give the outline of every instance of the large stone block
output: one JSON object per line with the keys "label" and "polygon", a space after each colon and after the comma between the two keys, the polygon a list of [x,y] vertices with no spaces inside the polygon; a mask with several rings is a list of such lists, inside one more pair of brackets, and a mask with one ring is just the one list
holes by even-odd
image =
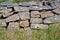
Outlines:
{"label": "large stone block", "polygon": [[31,18],[30,23],[32,23],[37,24],[42,23],[42,19],[40,18]]}
{"label": "large stone block", "polygon": [[48,29],[48,25],[42,24],[31,24],[30,28],[31,27],[33,29]]}
{"label": "large stone block", "polygon": [[11,13],[2,13],[3,17],[7,17],[13,14],[13,12],[9,12]]}
{"label": "large stone block", "polygon": [[42,19],[43,18],[54,16],[54,14],[50,11],[45,11],[40,13]]}
{"label": "large stone block", "polygon": [[15,6],[14,9],[16,11],[29,11],[29,7],[17,6]]}
{"label": "large stone block", "polygon": [[30,17],[29,12],[20,12],[18,13],[21,19],[21,20],[25,20],[30,19]]}
{"label": "large stone block", "polygon": [[12,9],[3,9],[5,10],[1,10],[0,12],[3,13],[8,13],[12,11]]}
{"label": "large stone block", "polygon": [[7,26],[5,20],[4,19],[0,19],[0,26],[2,26],[6,27]]}
{"label": "large stone block", "polygon": [[51,12],[57,13],[55,14],[60,14],[60,9],[58,7],[57,9],[55,9]]}
{"label": "large stone block", "polygon": [[23,21],[20,21],[20,26],[23,27],[28,27],[29,25],[29,21],[27,20]]}
{"label": "large stone block", "polygon": [[6,10],[8,8],[6,7],[1,7],[1,4],[0,6],[0,10]]}
{"label": "large stone block", "polygon": [[2,16],[2,14],[0,14],[0,19]]}
{"label": "large stone block", "polygon": [[59,24],[60,20],[60,15],[54,15],[56,16],[46,18],[44,21],[44,23],[50,24],[51,23],[57,23],[58,22]]}
{"label": "large stone block", "polygon": [[17,22],[10,22],[7,28],[8,30],[13,31],[17,29],[18,31],[19,27],[19,23]]}
{"label": "large stone block", "polygon": [[40,14],[39,11],[31,11],[31,14]]}
{"label": "large stone block", "polygon": [[36,14],[31,14],[32,19],[33,18],[37,18],[41,16],[37,14]]}
{"label": "large stone block", "polygon": [[43,9],[38,6],[30,6],[30,10],[34,10],[32,11],[36,10],[35,11],[41,10]]}
{"label": "large stone block", "polygon": [[11,16],[10,16],[4,20],[6,20],[6,22],[16,21],[20,19],[18,15],[19,14],[15,14]]}

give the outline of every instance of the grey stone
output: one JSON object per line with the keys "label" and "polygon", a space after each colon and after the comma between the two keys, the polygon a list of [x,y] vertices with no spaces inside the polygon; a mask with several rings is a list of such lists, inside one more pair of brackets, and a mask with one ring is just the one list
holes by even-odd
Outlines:
{"label": "grey stone", "polygon": [[3,17],[7,17],[13,14],[13,12],[9,13],[2,13]]}
{"label": "grey stone", "polygon": [[54,14],[50,11],[43,11],[45,12],[40,12],[41,18],[44,18],[54,16]]}
{"label": "grey stone", "polygon": [[3,13],[8,13],[12,11],[12,9],[4,9],[6,10],[1,10],[0,12]]}
{"label": "grey stone", "polygon": [[32,19],[33,18],[37,18],[41,16],[37,14],[36,14],[31,14]]}
{"label": "grey stone", "polygon": [[48,29],[48,25],[42,24],[31,24],[30,28],[31,27],[33,29]]}
{"label": "grey stone", "polygon": [[30,17],[29,12],[20,12],[18,13],[21,19],[21,20],[25,20],[30,19]]}
{"label": "grey stone", "polygon": [[55,2],[56,7],[59,8],[60,8],[60,2]]}
{"label": "grey stone", "polygon": [[5,2],[0,3],[2,6],[7,6],[5,7],[13,5],[13,2],[9,1],[5,1]]}
{"label": "grey stone", "polygon": [[21,6],[25,6],[26,7],[31,5],[27,2],[23,2],[18,4]]}
{"label": "grey stone", "polygon": [[20,19],[18,15],[19,14],[15,14],[11,16],[10,16],[4,20],[6,20],[6,22],[16,21]]}
{"label": "grey stone", "polygon": [[57,13],[55,14],[60,14],[60,9],[58,7],[57,9],[55,9],[51,12]]}
{"label": "grey stone", "polygon": [[38,6],[30,6],[30,10],[41,10],[43,9]]}
{"label": "grey stone", "polygon": [[41,7],[45,10],[51,10],[55,8],[48,6],[47,6],[43,6]]}
{"label": "grey stone", "polygon": [[0,14],[0,19],[2,16],[2,14]]}
{"label": "grey stone", "polygon": [[15,11],[29,11],[29,7],[17,6],[14,7]]}
{"label": "grey stone", "polygon": [[32,1],[27,3],[31,4],[29,5],[38,5],[37,2]]}
{"label": "grey stone", "polygon": [[5,20],[4,19],[0,19],[0,26],[2,26],[6,27],[7,26]]}
{"label": "grey stone", "polygon": [[31,18],[30,23],[32,23],[37,24],[42,23],[42,19],[40,18]]}
{"label": "grey stone", "polygon": [[11,31],[18,30],[19,28],[19,23],[17,22],[10,22],[7,28],[7,29]]}
{"label": "grey stone", "polygon": [[31,14],[40,14],[39,11],[31,11]]}
{"label": "grey stone", "polygon": [[57,23],[58,22],[59,24],[60,20],[60,15],[54,15],[56,16],[46,18],[44,21],[44,23],[50,24],[51,23]]}
{"label": "grey stone", "polygon": [[28,27],[29,25],[29,21],[27,20],[23,21],[20,21],[20,26],[23,27]]}
{"label": "grey stone", "polygon": [[8,8],[6,7],[0,7],[0,10],[6,10]]}
{"label": "grey stone", "polygon": [[43,3],[42,2],[38,2],[39,7],[40,6],[43,6]]}

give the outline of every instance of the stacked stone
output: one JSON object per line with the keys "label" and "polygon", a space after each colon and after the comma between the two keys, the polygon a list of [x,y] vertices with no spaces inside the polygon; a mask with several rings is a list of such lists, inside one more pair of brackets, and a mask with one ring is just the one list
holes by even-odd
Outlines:
{"label": "stacked stone", "polygon": [[[27,5],[27,3],[23,4],[21,4],[13,6],[9,6],[3,7],[5,6],[1,7],[0,8],[0,26],[6,27],[8,30],[13,30],[21,28],[28,28],[28,27],[32,29],[47,29],[49,25],[55,23],[59,23],[60,21],[60,8],[58,7],[59,8],[50,9],[50,7],[43,6],[42,3],[39,2],[38,4],[35,2],[36,3],[32,2],[34,3],[29,2]],[[26,4],[26,5],[25,6],[25,4]]]}

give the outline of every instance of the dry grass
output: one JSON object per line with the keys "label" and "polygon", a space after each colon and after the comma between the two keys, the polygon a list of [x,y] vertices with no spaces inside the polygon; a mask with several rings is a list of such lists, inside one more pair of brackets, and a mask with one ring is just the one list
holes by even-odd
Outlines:
{"label": "dry grass", "polygon": [[50,25],[48,29],[44,30],[34,30],[28,29],[24,30],[22,29],[14,31],[10,32],[12,31],[7,31],[7,30],[2,28],[1,30],[0,28],[0,40],[60,40],[60,24],[53,24],[51,25]]}

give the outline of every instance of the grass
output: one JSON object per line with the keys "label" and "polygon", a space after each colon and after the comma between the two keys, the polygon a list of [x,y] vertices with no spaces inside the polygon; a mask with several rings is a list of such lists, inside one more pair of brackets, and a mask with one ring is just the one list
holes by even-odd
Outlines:
{"label": "grass", "polygon": [[[0,29],[0,40],[60,40],[60,23],[57,23],[57,24],[52,24],[52,25],[50,25],[48,29],[45,29],[45,30],[31,30],[31,31],[28,30],[28,32],[26,33],[27,30],[22,30],[20,29],[20,30],[17,30],[13,32],[13,31],[12,32],[9,32],[6,29],[3,29],[3,28]],[[30,32],[31,32],[31,33]],[[30,33],[30,34],[29,33]]]}
{"label": "grass", "polygon": [[[10,0],[15,3],[24,2],[35,1],[43,1],[41,0]],[[0,2],[9,1],[7,0],[0,0]]]}

